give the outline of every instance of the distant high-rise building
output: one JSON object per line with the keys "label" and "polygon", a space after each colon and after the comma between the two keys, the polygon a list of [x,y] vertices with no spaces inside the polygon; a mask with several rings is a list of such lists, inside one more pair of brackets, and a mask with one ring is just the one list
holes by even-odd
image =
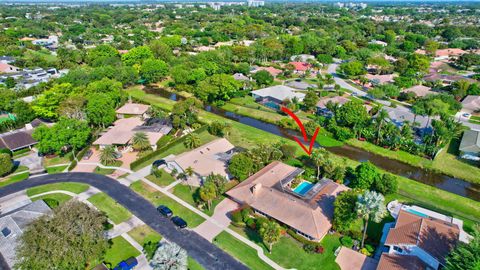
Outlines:
{"label": "distant high-rise building", "polygon": [[248,0],[247,3],[249,7],[257,7],[264,6],[265,2],[266,1],[254,0]]}

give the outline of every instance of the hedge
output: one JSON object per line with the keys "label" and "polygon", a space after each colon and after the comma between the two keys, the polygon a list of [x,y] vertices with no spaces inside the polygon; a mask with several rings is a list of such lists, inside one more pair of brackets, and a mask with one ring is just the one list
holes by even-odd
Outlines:
{"label": "hedge", "polygon": [[[153,162],[156,157],[166,150],[174,145],[185,142],[186,136],[181,137],[173,140],[169,143],[146,155],[136,160],[130,164],[130,169],[134,171],[141,168],[139,167],[148,161],[149,161]],[[191,133],[199,133],[207,130],[208,126],[202,126]]]}
{"label": "hedge", "polygon": [[78,160],[82,159],[85,154],[90,148],[88,145],[87,147],[86,147],[77,153],[77,157],[76,161],[74,158],[73,160],[73,156],[72,154],[72,159],[70,164],[67,169],[69,171],[73,170],[76,166],[77,165],[77,161]]}
{"label": "hedge", "polygon": [[293,238],[301,243],[305,245],[311,245],[320,246],[320,244],[319,242],[311,241],[302,236],[298,234],[294,231],[291,229],[287,229],[287,233]]}

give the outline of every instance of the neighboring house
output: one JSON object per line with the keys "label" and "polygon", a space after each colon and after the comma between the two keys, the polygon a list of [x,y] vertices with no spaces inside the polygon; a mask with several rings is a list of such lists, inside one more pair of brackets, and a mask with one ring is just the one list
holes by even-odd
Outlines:
{"label": "neighboring house", "polygon": [[264,70],[270,73],[274,78],[276,77],[283,72],[282,70],[272,67],[253,67],[253,71],[252,69],[251,73],[255,73],[259,71]]}
{"label": "neighboring house", "polygon": [[383,41],[375,40],[373,40],[369,42],[369,44],[376,45],[378,45],[384,47],[388,46],[388,43],[387,43]]}
{"label": "neighboring house", "polygon": [[166,123],[150,123],[151,120],[145,121],[139,117],[131,117],[127,118],[122,118],[117,120],[112,127],[111,127],[96,140],[92,145],[97,145],[101,148],[108,146],[113,146],[120,147],[124,150],[129,150],[133,136],[138,132],[142,132],[146,134],[149,140],[151,147],[155,150],[157,147],[156,142],[163,136],[169,133],[172,128],[170,124]]}
{"label": "neighboring house", "polygon": [[420,131],[425,132],[429,131],[432,127],[428,117],[419,115],[416,115],[410,111],[399,108],[384,107],[388,114],[388,118],[387,121],[390,121],[398,127],[400,127],[407,121],[410,123],[418,122],[417,127]]}
{"label": "neighboring house", "polygon": [[381,85],[385,84],[392,83],[394,82],[394,78],[398,75],[394,74],[387,74],[383,75],[371,74],[366,74],[365,77],[369,80],[372,85]]}
{"label": "neighboring house", "polygon": [[[468,52],[461,49],[455,48],[448,48],[446,49],[442,49],[436,50],[434,58],[435,61],[446,60],[450,59],[451,58],[457,58],[462,55],[467,53]],[[420,49],[415,51],[416,53],[425,55],[426,53],[426,51],[424,50],[420,50]]]}
{"label": "neighboring house", "polygon": [[450,75],[435,73],[431,73],[423,78],[425,81],[430,82],[435,82],[439,81],[444,86],[450,85],[457,81],[461,80],[465,80],[471,83],[475,83],[477,81],[476,80],[469,78],[457,75]]}
{"label": "neighboring house", "polygon": [[294,55],[290,57],[290,61],[307,62],[309,60],[315,60],[315,56],[306,54],[301,54],[299,55]]}
{"label": "neighboring house", "polygon": [[7,78],[9,77],[13,78],[16,82],[16,89],[23,89],[21,88],[27,89],[31,87],[35,86],[43,82],[47,82],[53,78],[58,78],[68,73],[69,71],[68,69],[58,70],[54,68],[47,69],[37,68],[33,69],[24,69],[20,71],[0,75],[0,83],[4,83]]}
{"label": "neighboring house", "polygon": [[10,56],[0,56],[0,63],[6,64],[10,64],[14,62],[15,62],[15,58]]}
{"label": "neighboring house", "polygon": [[29,132],[21,130],[17,130],[15,131],[9,132],[1,134],[0,135],[0,148],[3,148],[8,149],[11,151],[15,151],[27,148],[31,149],[34,145],[38,143],[35,139],[34,140]]}
{"label": "neighboring house", "polygon": [[311,88],[315,88],[318,86],[315,84],[313,84],[302,81],[292,80],[294,81],[290,81],[286,83],[285,84],[285,85],[296,89],[302,90],[306,90]]}
{"label": "neighboring house", "polygon": [[480,160],[480,131],[476,130],[468,130],[464,132],[459,148],[460,156],[460,157],[465,159],[476,160]]}
{"label": "neighboring house", "polygon": [[288,63],[294,67],[293,73],[294,72],[296,74],[305,74],[306,71],[311,69],[311,65],[305,62],[301,62],[293,61],[295,62],[290,62]]}
{"label": "neighboring house", "polygon": [[389,248],[388,252],[382,254],[377,269],[381,270],[394,269],[403,269],[407,270],[414,269],[439,269],[445,265],[445,258],[456,244],[459,240],[460,232],[459,226],[450,220],[439,219],[427,215],[421,212],[401,209],[398,214],[394,227],[390,228],[385,241],[385,245]]}
{"label": "neighboring house", "polygon": [[234,79],[238,81],[250,81],[250,78],[241,73],[235,73],[233,76]]}
{"label": "neighboring house", "polygon": [[125,118],[133,116],[144,118],[148,118],[147,111],[149,110],[150,106],[142,104],[135,103],[131,103],[129,102],[124,105],[118,109],[116,110],[117,118],[122,119],[120,118]]}
{"label": "neighboring house", "polygon": [[[316,183],[312,183],[299,179],[304,170],[282,163],[278,161],[274,161],[226,193],[233,200],[242,205],[248,205],[258,214],[275,220],[287,226],[299,234],[312,241],[320,241],[328,232],[332,226],[333,210],[333,203],[337,195],[348,188],[331,180],[323,179]],[[294,180],[301,181],[297,186],[291,186]]]}
{"label": "neighboring house", "polygon": [[327,108],[327,104],[330,102],[335,103],[341,106],[351,100],[348,100],[350,99],[340,96],[336,96],[327,98],[329,97],[322,98],[317,102],[316,106],[317,110],[317,114],[322,115],[330,115],[332,112]]}
{"label": "neighboring house", "polygon": [[16,67],[6,63],[1,63],[0,61],[0,73],[14,73],[20,71],[20,68]]}
{"label": "neighboring house", "polygon": [[344,246],[341,246],[336,257],[335,261],[339,266],[341,270],[376,270],[378,263],[378,261],[374,259]]}
{"label": "neighboring house", "polygon": [[275,109],[279,109],[280,105],[286,100],[292,100],[296,98],[300,102],[304,100],[305,94],[295,92],[295,89],[287,86],[281,85],[276,85],[278,86],[273,86],[257,90],[251,92],[252,96],[256,99],[256,101],[261,103],[267,106]]}
{"label": "neighboring house", "polygon": [[9,267],[12,269],[16,261],[16,249],[19,243],[19,239],[28,225],[40,217],[47,214],[51,213],[51,210],[43,200],[38,200],[8,213],[6,213],[0,216],[0,252]]}
{"label": "neighboring house", "polygon": [[462,103],[462,112],[473,113],[480,112],[480,96],[469,95],[463,99],[461,103]]}
{"label": "neighboring house", "polygon": [[417,85],[400,91],[406,93],[411,92],[415,93],[417,97],[422,97],[426,96],[430,94],[437,94],[437,92],[431,91],[431,88],[426,86],[421,85]]}
{"label": "neighboring house", "polygon": [[171,160],[167,160],[167,167],[172,170],[175,169],[179,172],[184,172],[189,167],[193,168],[194,174],[189,182],[189,183],[196,186],[200,185],[206,177],[212,173],[222,175],[229,181],[231,177],[228,171],[228,163],[235,152],[235,146],[226,139],[224,138],[220,138],[187,152],[175,157]]}

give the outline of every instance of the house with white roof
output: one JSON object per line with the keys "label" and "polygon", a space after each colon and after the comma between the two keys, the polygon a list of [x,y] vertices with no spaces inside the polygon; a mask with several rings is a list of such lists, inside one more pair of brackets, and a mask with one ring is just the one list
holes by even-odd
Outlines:
{"label": "house with white roof", "polygon": [[265,105],[273,108],[278,109],[280,104],[287,100],[293,101],[291,100],[296,99],[301,102],[304,99],[305,95],[304,93],[296,92],[296,90],[290,87],[282,85],[273,86],[253,91],[251,91],[252,96],[259,102]]}

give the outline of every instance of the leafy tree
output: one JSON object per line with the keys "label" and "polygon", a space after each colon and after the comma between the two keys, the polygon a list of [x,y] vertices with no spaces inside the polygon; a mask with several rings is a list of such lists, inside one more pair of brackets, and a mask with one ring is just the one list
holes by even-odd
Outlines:
{"label": "leafy tree", "polygon": [[136,65],[134,64],[140,65],[147,59],[153,58],[153,53],[149,47],[147,46],[140,46],[132,49],[127,53],[122,55],[121,58],[125,65],[130,66]]}
{"label": "leafy tree", "polygon": [[216,174],[212,173],[208,175],[205,180],[205,183],[210,182],[214,184],[216,189],[216,192],[217,196],[218,196],[224,193],[225,191],[227,180],[225,177],[219,174]]}
{"label": "leafy tree", "polygon": [[351,182],[351,186],[355,188],[366,189],[370,189],[370,188],[376,180],[376,179],[380,177],[380,173],[379,173],[377,168],[371,163],[368,161],[362,163],[356,167],[355,172],[355,176],[352,180]]}
{"label": "leafy tree", "polygon": [[273,76],[267,71],[263,70],[261,70],[257,72],[252,76],[258,85],[263,86],[267,86],[272,84],[274,80]]}
{"label": "leafy tree", "polygon": [[14,103],[12,112],[16,115],[17,122],[22,123],[28,123],[35,119],[35,111],[31,108],[30,104],[25,102],[21,100],[19,100]]}
{"label": "leafy tree", "polygon": [[105,165],[109,165],[113,164],[116,160],[116,151],[113,146],[111,146],[109,145],[100,150],[100,159],[101,163]]}
{"label": "leafy tree", "polygon": [[435,54],[439,47],[439,43],[433,40],[427,40],[424,45],[426,52],[430,55],[435,55]]}
{"label": "leafy tree", "polygon": [[205,101],[213,102],[219,100],[229,100],[237,93],[241,86],[241,83],[235,80],[232,76],[225,74],[215,74],[200,82],[195,90],[195,94],[200,100]]}
{"label": "leafy tree", "polygon": [[208,125],[208,129],[209,133],[216,136],[223,137],[225,134],[226,123],[218,121],[214,121]]}
{"label": "leafy tree", "polygon": [[384,196],[374,191],[366,191],[362,194],[358,195],[358,199],[355,209],[357,213],[364,221],[364,227],[362,240],[361,245],[363,249],[367,230],[368,222],[371,220],[377,223],[381,222],[382,218],[386,216],[387,212],[386,207],[384,203]]}
{"label": "leafy tree", "polygon": [[186,251],[176,244],[172,242],[166,242],[161,244],[156,251],[150,263],[150,264],[154,270],[178,270],[187,269],[188,265],[188,256]]}
{"label": "leafy tree", "polygon": [[114,107],[120,104],[122,97],[122,90],[123,88],[121,83],[113,79],[103,78],[104,79],[94,81],[88,84],[87,89],[86,87],[85,93],[87,97],[93,94],[102,93],[108,95],[111,100]]}
{"label": "leafy tree", "polygon": [[186,100],[182,101],[176,103],[173,108],[171,114],[171,118],[173,127],[178,128],[184,128],[187,126],[191,126],[198,122],[198,110],[202,107],[202,103],[195,98],[187,98]]}
{"label": "leafy tree", "polygon": [[201,143],[199,135],[195,133],[191,133],[187,135],[185,139],[184,144],[187,148],[191,149],[199,147]]}
{"label": "leafy tree", "polygon": [[342,232],[349,230],[350,226],[358,217],[355,211],[356,204],[359,193],[359,191],[354,189],[350,189],[339,194],[336,198],[334,204],[333,226],[335,230]]}
{"label": "leafy tree", "polygon": [[313,162],[317,168],[317,179],[321,178],[320,177],[321,168],[325,163],[326,161],[330,159],[330,152],[323,148],[317,148],[313,150],[311,155],[310,157]]}
{"label": "leafy tree", "polygon": [[274,221],[269,221],[262,223],[262,224],[259,230],[259,233],[262,238],[263,242],[268,246],[269,252],[270,253],[272,252],[272,248],[273,244],[279,241],[281,236],[281,228],[279,224]]}
{"label": "leafy tree", "polygon": [[462,242],[458,243],[454,249],[450,253],[446,258],[446,262],[445,267],[446,270],[457,270],[470,269],[474,270],[480,269],[480,257],[477,255],[480,254],[480,226],[477,224],[474,228],[471,234],[473,238],[472,238],[468,244]]}
{"label": "leafy tree", "polygon": [[163,60],[151,59],[146,59],[141,66],[140,71],[140,75],[145,81],[147,83],[155,82],[164,79],[168,72],[168,66]]}
{"label": "leafy tree", "polygon": [[343,63],[339,66],[340,71],[346,75],[352,77],[358,76],[362,75],[366,73],[366,71],[362,62],[355,60],[352,61]]}
{"label": "leafy tree", "polygon": [[117,50],[113,47],[109,45],[103,44],[99,45],[94,48],[87,51],[86,60],[91,66],[100,66],[110,62],[110,63],[115,62],[119,62],[120,60],[119,54]]}
{"label": "leafy tree", "polygon": [[468,69],[472,66],[480,65],[480,56],[479,54],[471,53],[467,53],[462,55],[456,60],[456,64],[465,69]]}
{"label": "leafy tree", "polygon": [[38,116],[49,119],[58,119],[58,109],[60,104],[73,90],[72,85],[68,83],[63,83],[55,85],[51,88],[43,92],[35,101],[32,106],[32,108]]}
{"label": "leafy tree", "polygon": [[305,107],[309,110],[313,110],[316,106],[316,105],[319,100],[319,98],[314,90],[309,90],[305,96],[304,100],[303,101],[305,105]]}
{"label": "leafy tree", "polygon": [[75,119],[61,118],[56,124],[51,127],[43,126],[38,127],[31,136],[38,141],[37,147],[41,153],[54,153],[58,154],[66,151],[70,149],[74,151],[78,150],[86,146],[90,135],[91,131],[86,122]]}
{"label": "leafy tree", "polygon": [[171,47],[169,46],[165,43],[160,40],[154,40],[149,43],[149,46],[155,57],[166,62],[170,61],[173,57],[175,55],[173,55]]}
{"label": "leafy tree", "polygon": [[8,77],[4,80],[6,81],[4,82],[6,87],[9,89],[11,89],[15,87],[16,85],[15,79],[12,77]]}
{"label": "leafy tree", "polygon": [[212,182],[207,182],[202,186],[200,188],[199,193],[200,197],[203,201],[207,203],[207,208],[210,209],[211,207],[212,200],[213,200],[217,197],[217,193],[215,184]]}
{"label": "leafy tree", "polygon": [[136,132],[132,138],[133,148],[138,151],[143,151],[151,149],[151,147],[149,139],[146,133],[142,132]]}
{"label": "leafy tree", "polygon": [[391,174],[386,173],[381,177],[377,177],[373,185],[373,189],[376,191],[385,195],[393,194],[397,191],[398,187],[398,184],[397,177]]}
{"label": "leafy tree", "polygon": [[14,165],[11,157],[10,154],[0,152],[0,176],[6,175],[8,173],[12,170]]}
{"label": "leafy tree", "polygon": [[108,243],[105,237],[104,229],[107,219],[103,214],[81,202],[75,200],[71,200],[54,209],[53,215],[45,215],[32,222],[21,235],[17,252],[18,260],[14,267],[18,269],[73,269],[82,270],[88,267],[89,263],[101,260],[108,247]]}
{"label": "leafy tree", "polygon": [[249,177],[253,170],[253,162],[252,160],[247,154],[243,153],[239,153],[235,155],[234,155],[230,161],[229,164],[228,169],[231,174],[240,181],[242,181]]}
{"label": "leafy tree", "polygon": [[280,146],[280,149],[283,154],[284,159],[289,159],[295,157],[296,151],[297,151],[297,147],[293,145],[288,144],[284,144]]}
{"label": "leafy tree", "polygon": [[113,102],[110,96],[104,93],[90,94],[85,110],[86,114],[89,123],[94,126],[100,126],[104,128],[108,126],[114,122],[116,118],[116,114]]}

